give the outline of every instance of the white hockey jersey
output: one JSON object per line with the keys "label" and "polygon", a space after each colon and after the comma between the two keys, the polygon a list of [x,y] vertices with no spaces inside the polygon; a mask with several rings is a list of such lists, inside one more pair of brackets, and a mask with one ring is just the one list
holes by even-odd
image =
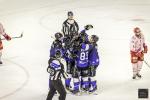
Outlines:
{"label": "white hockey jersey", "polygon": [[143,34],[142,33],[140,37],[135,36],[137,35],[132,36],[130,43],[130,51],[135,52],[142,52],[144,49],[145,39]]}

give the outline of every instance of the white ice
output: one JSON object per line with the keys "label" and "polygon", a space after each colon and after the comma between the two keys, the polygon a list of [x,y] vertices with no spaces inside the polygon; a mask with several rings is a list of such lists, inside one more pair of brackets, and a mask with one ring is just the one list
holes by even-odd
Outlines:
{"label": "white ice", "polygon": [[[80,30],[84,28],[82,27],[87,24],[91,24],[95,27],[93,29],[88,31],[89,35],[93,34],[97,34],[100,38],[99,45],[99,53],[101,57],[101,64],[99,67],[97,72],[98,88],[99,95],[93,96],[94,95],[79,96],[67,95],[66,100],[133,100],[138,100],[138,88],[146,88],[150,89],[150,69],[144,63],[141,74],[142,74],[143,78],[139,80],[132,80],[132,69],[130,61],[129,48],[129,43],[130,39],[133,34],[133,28],[137,26],[141,28],[142,31],[146,38],[146,42],[150,48],[150,0],[0,0],[0,21],[3,25],[6,32],[12,36],[18,36],[23,30],[24,36],[20,39],[16,39],[9,41],[3,41],[4,48],[3,53],[3,62],[4,64],[0,66],[0,100],[45,100],[48,92],[48,79],[49,75],[46,71],[48,58],[49,58],[49,51],[51,43],[54,40],[51,38],[56,32],[61,31],[62,23],[67,17],[66,15],[67,11],[73,11],[75,16],[76,21],[79,22]],[[145,60],[150,63],[150,50],[145,56]],[[57,100],[59,96],[55,96],[53,100]]]}

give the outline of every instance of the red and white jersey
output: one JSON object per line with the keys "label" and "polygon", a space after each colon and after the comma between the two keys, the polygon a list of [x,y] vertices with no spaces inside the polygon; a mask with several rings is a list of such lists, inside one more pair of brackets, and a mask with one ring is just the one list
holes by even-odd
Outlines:
{"label": "red and white jersey", "polygon": [[144,49],[145,39],[143,34],[142,33],[140,37],[135,36],[137,35],[132,36],[130,43],[130,51],[135,52],[142,52]]}

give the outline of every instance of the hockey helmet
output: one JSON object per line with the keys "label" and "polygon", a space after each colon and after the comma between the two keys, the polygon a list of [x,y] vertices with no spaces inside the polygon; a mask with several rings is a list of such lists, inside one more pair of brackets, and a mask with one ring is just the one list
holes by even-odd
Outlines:
{"label": "hockey helmet", "polygon": [[57,48],[61,48],[62,46],[62,42],[58,40],[55,40],[53,43],[54,47]]}
{"label": "hockey helmet", "polygon": [[96,43],[99,39],[100,38],[96,35],[91,35],[91,42],[92,42]]}
{"label": "hockey helmet", "polygon": [[73,12],[71,11],[70,11],[66,14],[69,16],[73,16]]}
{"label": "hockey helmet", "polygon": [[58,32],[56,33],[55,34],[55,38],[58,39],[62,38],[63,37],[62,33]]}
{"label": "hockey helmet", "polygon": [[56,58],[61,58],[62,54],[60,50],[56,50],[55,55]]}
{"label": "hockey helmet", "polygon": [[72,20],[73,18],[73,13],[74,12],[70,11],[66,14],[68,15],[68,19]]}
{"label": "hockey helmet", "polygon": [[133,31],[135,32],[133,33],[140,33],[141,31],[139,27],[135,27]]}

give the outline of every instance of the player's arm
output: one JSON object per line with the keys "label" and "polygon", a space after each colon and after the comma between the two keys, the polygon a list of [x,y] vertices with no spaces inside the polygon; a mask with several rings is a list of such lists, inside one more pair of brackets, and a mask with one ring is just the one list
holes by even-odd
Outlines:
{"label": "player's arm", "polygon": [[148,49],[147,44],[146,46],[144,35],[143,38],[143,45],[144,51],[142,52],[147,53]]}
{"label": "player's arm", "polygon": [[144,43],[143,45],[144,49],[144,53],[147,53],[148,49],[147,45]]}
{"label": "player's arm", "polygon": [[63,35],[65,35],[66,29],[65,24],[63,22],[62,29]]}
{"label": "player's arm", "polygon": [[49,74],[50,72],[50,64],[52,60],[51,57],[48,61],[48,65],[47,69],[46,69]]}
{"label": "player's arm", "polygon": [[61,72],[64,79],[67,79],[68,77],[68,76],[64,69],[64,65],[60,62],[61,68]]}
{"label": "player's arm", "polygon": [[5,33],[5,31],[1,23],[0,26],[0,34],[2,34],[6,39],[7,40],[11,40],[11,37]]}
{"label": "player's arm", "polygon": [[62,26],[62,31],[64,36],[68,34],[67,24],[66,26],[67,19],[66,22],[65,20]]}
{"label": "player's arm", "polygon": [[79,30],[79,26],[77,22],[75,20],[76,32],[80,31]]}

